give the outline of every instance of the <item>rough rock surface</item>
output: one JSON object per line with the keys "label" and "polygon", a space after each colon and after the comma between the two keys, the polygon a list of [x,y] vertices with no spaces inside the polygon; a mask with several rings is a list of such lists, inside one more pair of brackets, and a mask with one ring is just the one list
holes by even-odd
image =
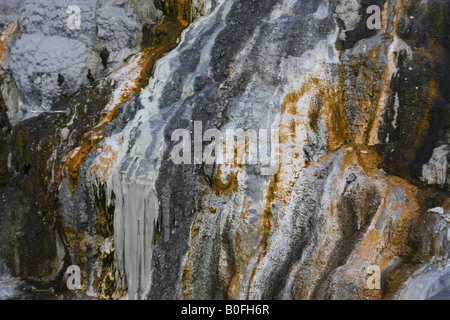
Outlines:
{"label": "rough rock surface", "polygon": [[[14,48],[9,65],[29,108],[42,108],[42,101],[53,101],[53,111],[68,111],[64,113],[42,114],[14,125],[4,121],[10,135],[1,145],[11,153],[9,167],[0,169],[14,176],[0,184],[0,220],[8,222],[0,229],[2,274],[64,290],[64,269],[71,263],[82,267],[83,294],[106,299],[443,299],[449,297],[449,226],[448,149],[450,133],[449,54],[450,1],[276,0],[153,1],[164,14],[164,21],[151,27],[135,28],[134,20],[143,25],[160,18],[157,11],[144,20],[138,1],[96,2],[96,29],[88,25],[73,37],[59,24],[57,17],[39,13],[37,1],[26,1],[22,8],[21,27],[22,36]],[[187,163],[175,165],[172,152],[179,144],[172,133],[183,128],[191,140],[197,137],[201,121],[201,132],[216,128],[215,134],[231,129],[277,131],[280,145],[270,153],[273,171],[269,170],[260,155],[256,164],[223,163],[219,164],[192,163],[202,150],[189,142],[183,146],[195,153]],[[87,87],[74,75],[85,74],[87,64],[96,71],[103,64],[88,57],[106,47],[112,58],[121,56],[120,50],[137,50],[140,40],[148,46],[113,73]],[[59,71],[50,64],[52,40],[40,41],[35,59],[24,50],[42,38],[60,37],[64,49],[78,42],[76,58],[69,55]],[[54,76],[35,82],[19,66],[34,63],[76,85],[56,90]],[[379,5],[382,13],[381,30],[367,29],[368,5]],[[376,267],[381,271],[380,289],[368,286],[369,271]],[[121,15],[117,29],[106,17],[129,11],[137,15]],[[5,296],[16,295],[13,285],[5,284]],[[33,264],[44,249],[45,259]],[[210,149],[205,137],[203,150]]]}
{"label": "rough rock surface", "polygon": [[438,185],[442,187],[450,185],[450,168],[449,164],[450,154],[450,145],[444,145],[434,149],[433,154],[429,162],[423,166],[422,171],[422,180],[427,182],[427,184],[434,185]]}
{"label": "rough rock surface", "polygon": [[73,20],[77,12],[69,7],[66,1],[56,0],[43,2],[29,1],[24,1],[20,13],[20,27],[23,35],[16,43],[12,51],[9,65],[18,86],[24,97],[24,104],[21,109],[22,113],[21,118],[28,118],[49,110],[60,97],[70,95],[122,65],[127,57],[140,51],[141,47],[143,23],[156,23],[159,13],[149,0],[146,7],[149,11],[145,15],[141,12],[135,14],[133,8],[139,5],[136,1],[129,3],[125,1],[72,1],[69,5],[79,7],[79,27]]}
{"label": "rough rock surface", "polygon": [[9,0],[1,0],[0,3],[0,13],[1,11],[0,20],[0,29],[1,29],[12,22],[16,20],[20,10],[23,1],[21,0],[17,0],[13,1]]}

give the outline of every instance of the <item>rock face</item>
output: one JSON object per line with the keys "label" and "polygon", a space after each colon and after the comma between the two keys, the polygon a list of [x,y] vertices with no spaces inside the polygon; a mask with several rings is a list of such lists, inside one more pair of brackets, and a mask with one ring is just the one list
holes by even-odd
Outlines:
{"label": "rock face", "polygon": [[[450,1],[275,0],[153,1],[80,1],[81,29],[67,30],[64,2],[25,1],[21,8],[20,39],[15,42],[7,65],[25,103],[18,123],[12,123],[4,105],[0,120],[8,135],[0,144],[2,158],[9,157],[9,166],[0,169],[8,174],[0,191],[0,218],[7,223],[0,229],[2,273],[45,288],[53,287],[66,298],[64,271],[70,264],[81,267],[83,294],[104,299],[432,299],[449,298],[449,177],[450,97],[448,92]],[[371,4],[380,8],[380,29],[368,28]]]}
{"label": "rock face", "polygon": [[450,145],[443,145],[433,150],[433,154],[429,162],[423,166],[422,171],[422,180],[427,182],[427,184],[434,185],[436,184],[442,187],[450,184],[450,172],[449,168],[450,150]]}
{"label": "rock face", "polygon": [[23,35],[16,43],[12,51],[9,65],[20,91],[24,97],[25,103],[21,109],[23,118],[31,117],[43,111],[48,111],[59,97],[72,94],[122,65],[126,58],[140,51],[141,47],[143,23],[156,23],[159,14],[150,0],[146,6],[148,10],[147,14],[139,13],[140,20],[134,12],[133,7],[140,7],[138,2],[126,3],[122,1],[72,1],[70,7],[63,0],[53,0],[44,2],[24,1],[20,14],[20,27]]}
{"label": "rock face", "polygon": [[14,1],[6,0],[1,0],[0,3],[0,11],[2,14],[0,17],[0,27],[3,28],[7,25],[16,20],[21,7],[23,1],[21,0]]}

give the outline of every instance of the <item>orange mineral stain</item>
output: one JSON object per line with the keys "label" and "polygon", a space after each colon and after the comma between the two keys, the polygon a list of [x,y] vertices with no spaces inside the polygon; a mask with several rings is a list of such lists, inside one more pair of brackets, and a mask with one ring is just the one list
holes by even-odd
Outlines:
{"label": "orange mineral stain", "polygon": [[8,25],[5,29],[0,36],[0,62],[2,61],[4,52],[4,47],[8,38],[17,28],[19,24],[19,20],[16,21]]}
{"label": "orange mineral stain", "polygon": [[[169,51],[176,47],[178,38],[183,30],[187,25],[183,21],[169,17],[165,17],[153,30],[161,32],[165,35],[158,43],[143,49],[141,52],[129,58],[123,66],[113,72],[104,80],[99,84],[114,83],[115,87],[110,101],[101,114],[100,120],[96,127],[84,135],[78,147],[70,152],[65,161],[65,167],[67,167],[69,175],[69,186],[73,194],[78,186],[79,173],[80,168],[87,156],[99,148],[99,144],[105,137],[102,132],[106,125],[116,117],[118,107],[124,103],[130,100],[133,95],[137,93],[148,84],[148,79],[152,76],[156,62],[161,58]],[[114,158],[104,157],[104,163],[100,165],[104,172],[113,162]]]}

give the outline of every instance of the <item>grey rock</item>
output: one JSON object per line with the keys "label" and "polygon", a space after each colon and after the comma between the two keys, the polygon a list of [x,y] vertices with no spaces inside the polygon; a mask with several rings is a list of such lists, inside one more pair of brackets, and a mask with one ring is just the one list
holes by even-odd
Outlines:
{"label": "grey rock", "polygon": [[442,145],[434,150],[431,158],[428,163],[423,165],[422,170],[422,175],[421,180],[425,182],[430,185],[437,185],[443,187],[446,185],[450,185],[450,145]]}
{"label": "grey rock", "polygon": [[128,9],[128,8],[132,8],[134,12],[138,18],[139,22],[143,25],[152,25],[158,23],[163,17],[163,13],[159,10],[157,10],[155,6],[153,1],[143,0],[115,0],[114,5]]}
{"label": "grey rock", "polygon": [[161,14],[154,6],[152,1],[147,1],[145,5],[141,7],[139,1],[131,1],[119,2],[94,0],[84,1],[77,0],[70,2],[70,6],[78,6],[80,19],[79,29],[72,19],[77,12],[69,10],[69,4],[62,0],[39,1],[27,0],[21,5],[20,27],[23,34],[22,39],[17,42],[12,52],[9,64],[17,84],[24,97],[24,104],[21,108],[20,119],[36,116],[41,112],[50,110],[54,102],[63,96],[70,95],[82,87],[88,85],[94,80],[102,77],[122,65],[127,57],[138,52],[140,48],[142,37],[142,25],[157,22]]}
{"label": "grey rock", "polygon": [[133,10],[125,10],[119,7],[105,6],[98,9],[96,17],[98,34],[97,34],[99,45],[109,52],[108,67],[109,70],[116,69],[124,63],[125,58],[138,51],[140,43],[140,33],[142,29],[142,25],[137,21],[137,17],[133,14]]}
{"label": "grey rock", "polygon": [[346,183],[350,183],[356,180],[356,176],[353,172],[351,175],[347,177],[346,181],[348,182]]}
{"label": "grey rock", "polygon": [[0,0],[0,29],[1,31],[2,27],[12,22],[17,20],[23,0]]}
{"label": "grey rock", "polygon": [[[81,41],[87,46],[92,46],[95,39],[95,14],[97,7],[97,0],[91,0],[85,1],[77,0],[69,2],[61,0],[51,0],[43,2],[39,2],[31,0],[25,0],[21,9],[20,23],[21,29],[24,34],[51,36],[57,36]],[[77,6],[80,10],[80,29],[72,29],[68,19],[75,13],[68,10],[70,6]]]}
{"label": "grey rock", "polygon": [[11,53],[10,67],[15,80],[20,91],[23,95],[25,99],[28,111],[50,110],[53,103],[59,96],[73,94],[87,81],[85,70],[87,55],[87,48],[82,42],[62,37],[24,34],[17,42]]}

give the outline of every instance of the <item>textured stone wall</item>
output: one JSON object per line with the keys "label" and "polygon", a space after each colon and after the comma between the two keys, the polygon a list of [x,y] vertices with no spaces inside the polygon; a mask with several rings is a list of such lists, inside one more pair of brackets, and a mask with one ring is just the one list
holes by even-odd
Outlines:
{"label": "textured stone wall", "polygon": [[49,110],[59,97],[71,95],[96,80],[106,75],[123,64],[126,58],[140,51],[141,47],[143,24],[157,23],[160,13],[149,0],[144,7],[137,2],[115,1],[71,1],[69,6],[76,6],[79,10],[79,27],[71,20],[76,12],[70,10],[67,1],[54,0],[44,2],[24,1],[20,14],[20,27],[22,35],[13,48],[9,65],[18,86],[24,97],[24,104],[21,108],[21,118],[28,118]]}
{"label": "textured stone wall", "polygon": [[[316,1],[262,0],[170,1],[95,1],[79,3],[86,23],[74,34],[61,23],[66,15],[61,4],[55,0],[50,9],[47,2],[25,1],[21,10],[18,39],[7,62],[24,102],[23,113],[14,124],[3,106],[0,123],[9,134],[0,143],[1,157],[10,163],[0,168],[8,175],[0,185],[0,218],[7,223],[0,230],[0,256],[5,266],[0,271],[24,282],[58,289],[48,296],[71,297],[64,285],[64,271],[70,263],[81,267],[83,287],[78,297],[92,296],[104,299],[422,299],[448,297],[450,221],[449,139],[450,135],[448,80],[450,44],[447,34],[450,22],[449,1],[339,0]],[[271,172],[263,162],[241,164],[237,162],[207,164],[203,161],[174,164],[172,151],[180,145],[172,133],[181,131],[195,140],[200,121],[203,133],[210,128],[222,133],[229,129],[277,131],[279,138],[279,160]],[[369,5],[380,7],[380,29],[368,29]],[[380,288],[370,288],[367,282],[372,268],[381,270]],[[196,143],[183,146],[198,154]],[[200,153],[210,145],[205,139]]]}

